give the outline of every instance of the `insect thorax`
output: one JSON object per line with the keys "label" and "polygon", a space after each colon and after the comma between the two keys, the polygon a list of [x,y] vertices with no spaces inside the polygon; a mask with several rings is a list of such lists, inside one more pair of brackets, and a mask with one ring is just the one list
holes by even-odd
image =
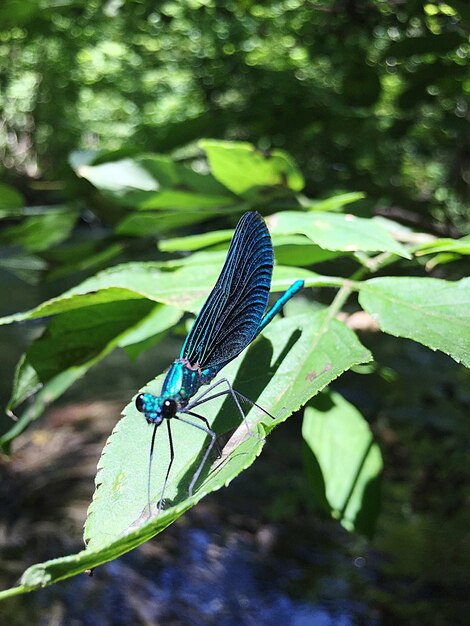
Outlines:
{"label": "insect thorax", "polygon": [[175,398],[178,402],[184,406],[191,397],[195,395],[201,386],[211,381],[214,376],[209,370],[201,370],[197,365],[193,365],[183,359],[177,359],[172,364],[165,378],[162,388],[161,396]]}

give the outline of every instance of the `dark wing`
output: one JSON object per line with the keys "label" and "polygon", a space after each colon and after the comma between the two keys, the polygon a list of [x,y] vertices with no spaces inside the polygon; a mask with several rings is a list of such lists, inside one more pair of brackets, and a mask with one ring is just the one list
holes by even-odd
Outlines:
{"label": "dark wing", "polygon": [[270,235],[263,218],[256,212],[247,212],[240,218],[234,233],[221,274],[198,315],[185,341],[180,356],[193,364],[197,364],[201,369],[210,368],[216,372],[233,359],[254,339],[267,305],[270,290],[273,262],[273,250]]}

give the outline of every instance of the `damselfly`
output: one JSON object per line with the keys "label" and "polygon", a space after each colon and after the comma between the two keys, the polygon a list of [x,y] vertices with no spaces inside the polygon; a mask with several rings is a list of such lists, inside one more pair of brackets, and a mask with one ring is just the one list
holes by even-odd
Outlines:
{"label": "damselfly", "polygon": [[159,397],[149,393],[139,394],[136,399],[136,407],[154,427],[151,442],[148,482],[148,512],[150,516],[150,481],[155,438],[158,426],[166,421],[170,450],[170,457],[158,506],[159,512],[163,504],[164,493],[175,455],[170,421],[174,419],[204,431],[211,440],[189,485],[190,496],[212,449],[218,438],[205,417],[194,411],[199,406],[217,397],[230,394],[242,418],[246,422],[246,417],[240,402],[244,397],[235,390],[227,379],[223,378],[212,384],[201,395],[195,396],[202,386],[210,384],[222,368],[241,353],[269,323],[289,299],[302,288],[304,281],[297,279],[266,313],[270,289],[273,265],[273,248],[270,235],[263,218],[256,212],[247,212],[241,217],[234,232],[223,268],[217,281],[197,317],[184,343],[179,357],[172,364],[166,376]]}

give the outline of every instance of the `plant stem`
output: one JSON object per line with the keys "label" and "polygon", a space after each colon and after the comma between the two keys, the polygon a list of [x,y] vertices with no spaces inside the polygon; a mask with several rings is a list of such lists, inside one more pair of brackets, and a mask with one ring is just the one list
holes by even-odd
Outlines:
{"label": "plant stem", "polygon": [[335,297],[329,306],[328,309],[327,321],[329,321],[335,317],[339,312],[353,291],[355,290],[356,282],[345,279],[344,283],[337,293]]}
{"label": "plant stem", "polygon": [[383,252],[373,257],[369,257],[363,253],[356,253],[356,258],[363,266],[361,269],[374,273],[383,267],[392,263],[399,259],[398,255],[392,252]]}

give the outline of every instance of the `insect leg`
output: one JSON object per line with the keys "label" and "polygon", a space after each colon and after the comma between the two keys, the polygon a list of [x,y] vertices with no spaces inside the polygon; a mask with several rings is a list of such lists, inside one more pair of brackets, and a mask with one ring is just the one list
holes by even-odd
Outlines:
{"label": "insect leg", "polygon": [[[203,458],[198,467],[193,477],[189,486],[188,492],[191,498],[193,494],[193,489],[196,482],[203,468],[212,449],[216,442],[217,437],[215,432],[208,427],[202,426],[191,421],[185,419],[178,414],[174,419],[181,421],[201,430],[211,437],[211,442],[207,448],[204,454]],[[190,411],[187,411],[188,414],[204,421],[206,419],[197,414]]]}
{"label": "insect leg", "polygon": [[167,482],[170,472],[174,459],[174,449],[172,435],[171,430],[170,421],[168,418],[166,421],[167,425],[169,442],[170,446],[170,459],[165,478],[163,485],[160,499],[158,505],[158,512],[160,512],[163,507],[163,498]]}
{"label": "insect leg", "polygon": [[[189,409],[201,403],[200,400],[205,397],[209,393],[225,381],[227,379],[222,379],[212,384],[202,393],[194,400],[188,404],[186,408]],[[215,395],[210,397],[217,397],[219,394]],[[224,392],[222,393],[226,393],[228,392]]]}
{"label": "insect leg", "polygon": [[249,398],[242,394],[238,391],[234,389],[233,390],[233,391],[239,398],[257,408],[263,412],[267,415],[272,419],[276,419],[276,417],[269,412],[260,405]]}
{"label": "insect leg", "polygon": [[150,454],[149,458],[148,481],[147,486],[148,508],[148,516],[150,519],[151,515],[150,491],[151,479],[151,473],[153,457],[155,439],[158,425],[159,424],[155,423],[151,441]]}
{"label": "insect leg", "polygon": [[[225,390],[209,396],[210,397],[204,397],[201,401],[201,396],[197,397],[194,401],[188,404],[186,408],[193,408],[198,406],[210,400],[214,399],[223,395],[227,395],[231,393],[229,389]],[[240,392],[232,388],[233,392],[243,401],[257,408],[267,415],[272,419],[276,419],[276,417],[269,412],[260,405],[244,395]],[[212,387],[207,391],[209,391],[214,387]],[[220,381],[224,383],[224,380]]]}
{"label": "insect leg", "polygon": [[[227,378],[223,378],[210,387],[202,394],[193,400],[193,402],[189,403],[185,410],[193,408],[214,398],[224,395],[230,394],[232,397],[250,436],[254,434],[250,428],[245,414],[241,406],[237,396],[239,394],[233,388]],[[226,383],[228,388],[227,390],[207,397],[207,394],[222,383]],[[255,402],[251,404],[258,406]]]}

